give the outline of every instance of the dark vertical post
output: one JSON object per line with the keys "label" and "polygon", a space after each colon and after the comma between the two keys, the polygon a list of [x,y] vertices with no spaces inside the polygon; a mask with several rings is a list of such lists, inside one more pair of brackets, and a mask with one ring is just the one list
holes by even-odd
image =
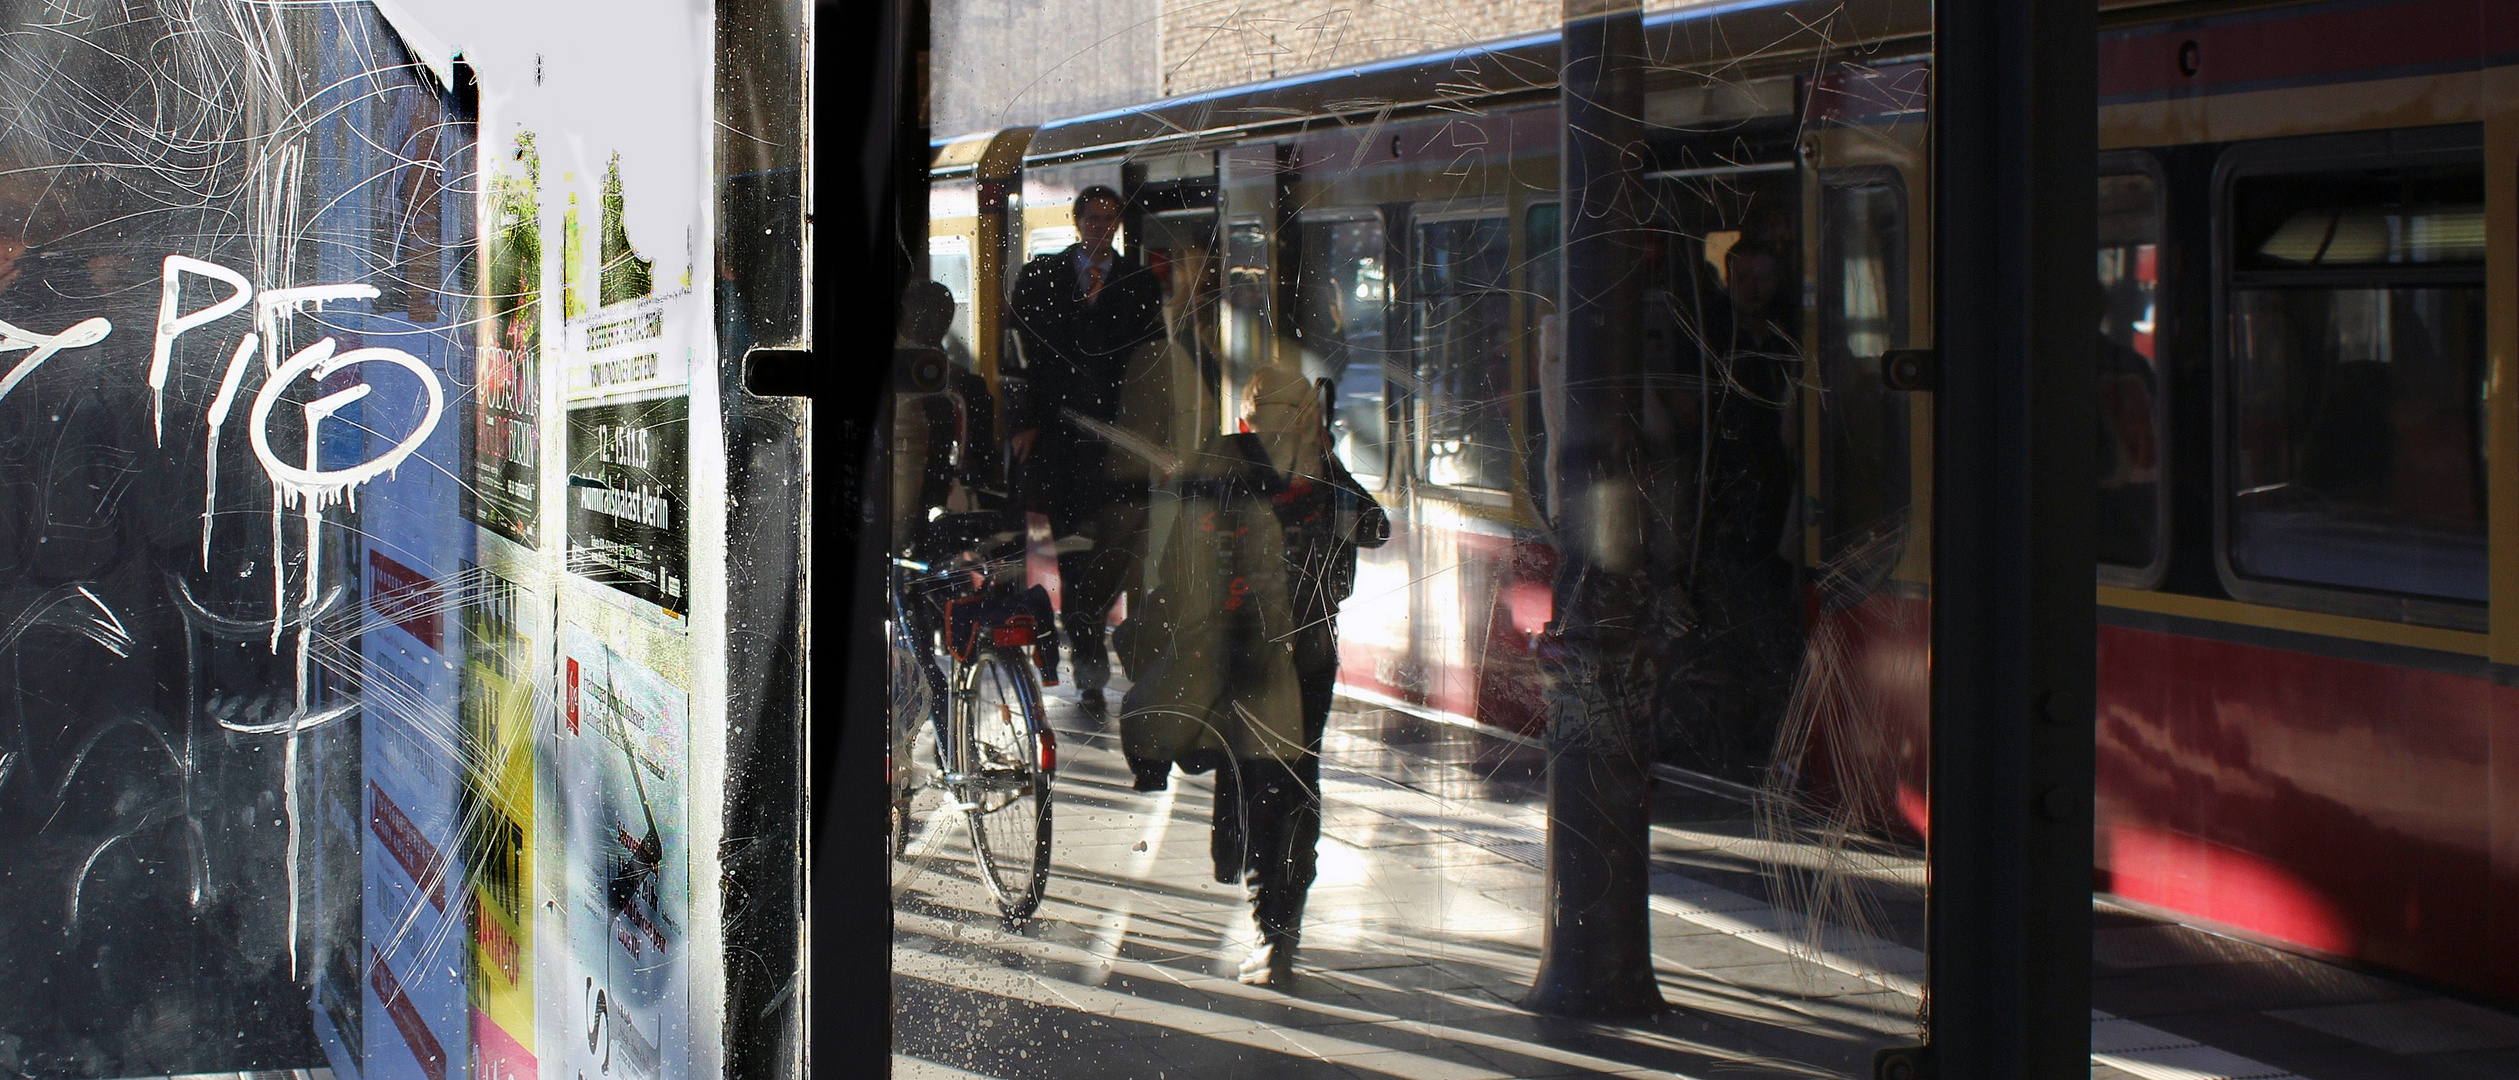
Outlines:
{"label": "dark vertical post", "polygon": [[924,190],[909,179],[925,169],[924,104],[913,43],[924,40],[926,6],[919,0],[858,3],[818,0],[813,6],[811,131],[807,207],[810,243],[813,473],[809,529],[807,690],[809,789],[806,1004],[808,1074],[823,1077],[881,1077],[889,1072],[891,1038],[889,852],[884,825],[889,808],[883,768],[890,718],[884,622],[888,467],[877,408],[884,401],[897,301],[911,266],[902,241],[912,225],[923,235]]}
{"label": "dark vertical post", "polygon": [[1651,961],[1648,911],[1651,733],[1656,594],[1646,569],[1645,515],[1637,471],[1645,208],[1641,196],[1643,35],[1639,0],[1565,0],[1561,66],[1563,223],[1564,415],[1584,420],[1556,433],[1559,566],[1548,646],[1548,742],[1547,914],[1540,971],[1525,1004],[1538,1012],[1575,1016],[1635,1015],[1662,1007]]}
{"label": "dark vertical post", "polygon": [[1929,917],[1932,1034],[1927,1066],[1938,1077],[2055,1077],[2088,1075],[2094,663],[2094,285],[2096,112],[2094,4],[2027,0],[1935,0],[1934,175],[1938,383],[1935,397],[1932,818]]}

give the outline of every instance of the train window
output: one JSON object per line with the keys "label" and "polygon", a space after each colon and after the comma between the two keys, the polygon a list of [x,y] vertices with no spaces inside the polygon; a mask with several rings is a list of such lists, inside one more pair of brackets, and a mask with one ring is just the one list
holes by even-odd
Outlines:
{"label": "train window", "polygon": [[1027,258],[1063,251],[1078,241],[1078,231],[1072,226],[1048,226],[1029,229],[1026,250]]}
{"label": "train window", "polygon": [[2479,172],[2459,167],[2435,167],[2412,170],[2253,178],[2240,181],[2234,212],[2242,240],[2234,250],[2244,270],[2475,263],[2484,258],[2485,228]]}
{"label": "train window", "polygon": [[[1828,564],[1856,569],[1868,578],[1895,565],[1910,494],[1908,396],[1888,389],[1881,378],[1880,356],[1906,339],[1907,253],[1905,193],[1895,173],[1887,169],[1853,169],[1827,176],[1822,192],[1817,356],[1822,394],[1821,557]],[[1736,269],[1743,253],[1731,252]]]}
{"label": "train window", "polygon": [[2163,567],[2165,507],[2162,458],[2166,429],[2158,323],[2163,205],[2157,177],[2146,171],[2101,176],[2098,182],[2099,230],[2097,260],[2098,310],[2098,490],[2095,542],[2103,580],[2119,585],[2150,587]]}
{"label": "train window", "polygon": [[1225,401],[1235,401],[1253,372],[1268,356],[1271,279],[1269,272],[1269,230],[1258,221],[1230,222],[1226,232],[1223,298],[1225,329],[1223,340],[1229,385],[1225,387]]}
{"label": "train window", "polygon": [[1558,203],[1533,205],[1525,211],[1525,298],[1529,305],[1525,322],[1534,334],[1541,317],[1555,312],[1562,278],[1559,248],[1562,240],[1561,209]]}
{"label": "train window", "polygon": [[975,309],[972,303],[972,270],[971,237],[965,234],[930,236],[928,243],[929,274],[932,279],[946,286],[953,298],[954,312],[947,340],[949,352],[956,352],[967,362],[971,342],[976,339],[974,321]]}
{"label": "train window", "polygon": [[[2481,604],[2487,584],[2483,432],[2486,323],[2482,237],[2483,173],[2474,150],[2381,159],[2329,139],[2284,161],[2234,168],[2225,190],[2225,551],[2236,594],[2250,595],[2249,584],[2272,583]],[[2480,613],[2398,607],[2401,617],[2480,625]]]}
{"label": "train window", "polygon": [[1511,414],[1509,238],[1503,217],[1460,217],[1421,222],[1416,231],[1418,377],[1425,394],[1424,477],[1433,484],[1509,491],[1514,474]]}
{"label": "train window", "polygon": [[1386,402],[1384,360],[1387,351],[1385,328],[1390,289],[1386,231],[1379,216],[1304,221],[1301,226],[1295,293],[1295,327],[1306,377],[1331,379],[1336,388],[1336,406],[1329,419],[1339,458],[1359,477],[1380,478],[1387,470]]}

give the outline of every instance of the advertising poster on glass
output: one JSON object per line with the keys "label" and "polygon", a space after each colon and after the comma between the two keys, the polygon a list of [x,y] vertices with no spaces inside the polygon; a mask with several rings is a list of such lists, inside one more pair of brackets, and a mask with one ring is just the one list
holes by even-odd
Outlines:
{"label": "advertising poster on glass", "polygon": [[576,1004],[577,1035],[547,1049],[543,1068],[557,1075],[617,1075],[639,1080],[679,1080],[688,1075],[690,948],[690,833],[686,827],[689,697],[676,683],[688,677],[671,658],[681,642],[599,601],[572,599],[562,641],[561,718],[549,744],[555,785],[552,824],[562,839],[550,872],[560,937],[545,955],[543,986],[562,991]]}
{"label": "advertising poster on glass", "polygon": [[537,605],[535,596],[504,576],[473,566],[468,573],[472,594],[462,610],[467,646],[462,703],[465,771],[460,801],[472,960],[469,1024],[476,1080],[531,1080],[538,1075],[534,1046],[537,866],[530,841],[536,822],[535,687],[546,679],[549,661],[520,621]]}
{"label": "advertising poster on glass", "polygon": [[[307,372],[329,390],[356,371],[359,388],[319,397],[307,406],[310,424],[331,400],[349,399],[330,415],[365,441],[351,461],[401,462],[361,485],[353,535],[366,612],[361,640],[366,793],[367,1079],[460,1077],[470,1054],[465,1000],[470,974],[467,879],[462,857],[463,762],[443,749],[467,742],[458,720],[465,625],[449,609],[474,555],[473,530],[461,526],[463,425],[444,406],[445,388],[462,388],[477,370],[463,305],[445,303],[460,289],[471,229],[469,181],[448,187],[470,164],[469,126],[453,127],[443,102],[413,95],[386,111],[389,121],[373,142],[344,141],[344,150],[373,181],[332,196],[333,212],[369,220],[378,240],[369,251],[330,251],[322,261],[340,266],[326,278],[364,282],[371,298],[365,313],[308,311],[283,353],[314,332],[336,336],[334,359]],[[325,350],[320,341],[297,354],[301,358]]]}
{"label": "advertising poster on glass", "polygon": [[474,520],[482,526],[528,549],[538,546],[542,431],[541,341],[543,254],[540,214],[540,153],[531,132],[518,132],[508,155],[493,156],[488,178],[491,218],[487,244],[484,340],[478,351],[474,446]]}
{"label": "advertising poster on glass", "polygon": [[570,571],[654,605],[673,618],[688,612],[689,490],[687,478],[689,399],[674,397],[572,407],[568,412],[570,457],[567,554]]}

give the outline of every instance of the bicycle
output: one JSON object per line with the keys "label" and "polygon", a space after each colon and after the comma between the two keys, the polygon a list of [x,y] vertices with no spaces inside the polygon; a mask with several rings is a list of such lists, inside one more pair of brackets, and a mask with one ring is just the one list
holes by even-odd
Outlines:
{"label": "bicycle", "polygon": [[[1018,535],[996,531],[997,514],[945,514],[929,525],[920,553],[947,552],[943,559],[894,558],[890,619],[894,713],[890,768],[894,799],[894,853],[905,855],[911,834],[911,807],[922,787],[940,789],[968,825],[975,863],[1006,924],[1021,924],[1035,912],[1046,888],[1052,839],[1051,782],[1057,763],[1057,741],[1045,721],[1042,672],[1057,669],[1047,594],[1039,586],[1021,587],[1022,559]],[[918,743],[922,728],[934,732],[936,773],[925,781],[918,776]]]}

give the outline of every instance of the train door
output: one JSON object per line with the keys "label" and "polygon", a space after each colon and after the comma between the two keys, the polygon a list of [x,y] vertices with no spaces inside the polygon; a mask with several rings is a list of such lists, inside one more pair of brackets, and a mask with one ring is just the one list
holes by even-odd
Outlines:
{"label": "train door", "polygon": [[1659,219],[1644,305],[1645,375],[1671,433],[1667,458],[1649,479],[1652,502],[1673,527],[1660,531],[1661,554],[1712,639],[1727,643],[1693,657],[1674,695],[1693,720],[1665,735],[1665,756],[1695,771],[1733,779],[1754,776],[1771,756],[1802,655],[1797,546],[1787,543],[1797,497],[1794,391],[1801,367],[1800,175],[1790,161],[1680,169],[1663,175],[1654,194]]}
{"label": "train door", "polygon": [[1907,195],[1894,170],[1881,165],[1824,170],[1817,189],[1816,261],[1811,270],[1819,302],[1811,313],[1820,438],[1816,451],[1818,512],[1807,526],[1817,533],[1816,561],[1823,577],[1842,599],[1854,600],[1885,583],[1903,554],[1912,486],[1909,399],[1884,383],[1882,357],[1903,343],[1907,328]]}
{"label": "train door", "polygon": [[[1394,441],[1390,365],[1404,370],[1409,358],[1400,329],[1390,209],[1372,206],[1344,206],[1310,211],[1297,218],[1290,245],[1280,255],[1292,266],[1292,333],[1297,362],[1308,379],[1329,381],[1326,420],[1332,453],[1366,491],[1387,507],[1401,504],[1404,445]],[[1373,693],[1395,690],[1401,665],[1410,663],[1410,582],[1407,529],[1391,545],[1359,552],[1355,578],[1341,616],[1341,683]]]}
{"label": "train door", "polygon": [[1387,260],[1389,237],[1379,209],[1361,208],[1308,213],[1300,220],[1295,285],[1294,335],[1300,364],[1307,378],[1331,380],[1335,406],[1330,422],[1337,453],[1355,475],[1378,482],[1388,474],[1390,450],[1385,426],[1387,397],[1384,364],[1391,354],[1388,308],[1392,286]]}
{"label": "train door", "polygon": [[1500,200],[1424,204],[1412,215],[1409,245],[1413,346],[1414,500],[1416,528],[1410,533],[1418,587],[1413,591],[1412,648],[1425,704],[1440,711],[1518,730],[1534,721],[1530,703],[1517,710],[1490,693],[1521,643],[1494,649],[1499,567],[1510,565],[1514,543],[1512,508],[1521,455],[1515,439],[1515,364],[1512,220],[1508,206]]}
{"label": "train door", "polygon": [[1222,366],[1220,394],[1228,415],[1222,419],[1230,430],[1232,406],[1260,366],[1293,362],[1294,358],[1282,344],[1285,284],[1278,261],[1286,205],[1287,148],[1274,144],[1236,146],[1222,152],[1219,164],[1219,253],[1221,257],[1219,323]]}
{"label": "train door", "polygon": [[1853,827],[1918,837],[1928,829],[1929,672],[1932,430],[1930,397],[1894,386],[1886,362],[1893,351],[1928,346],[1918,329],[1931,326],[1927,199],[1921,166],[1921,114],[1906,86],[1921,75],[1900,67],[1850,68],[1821,83],[1817,108],[1833,111],[1836,124],[1809,138],[1803,197],[1805,326],[1801,545],[1815,611],[1813,656],[1826,665],[1817,675],[1834,706],[1813,711],[1803,760],[1823,795],[1824,813]]}

